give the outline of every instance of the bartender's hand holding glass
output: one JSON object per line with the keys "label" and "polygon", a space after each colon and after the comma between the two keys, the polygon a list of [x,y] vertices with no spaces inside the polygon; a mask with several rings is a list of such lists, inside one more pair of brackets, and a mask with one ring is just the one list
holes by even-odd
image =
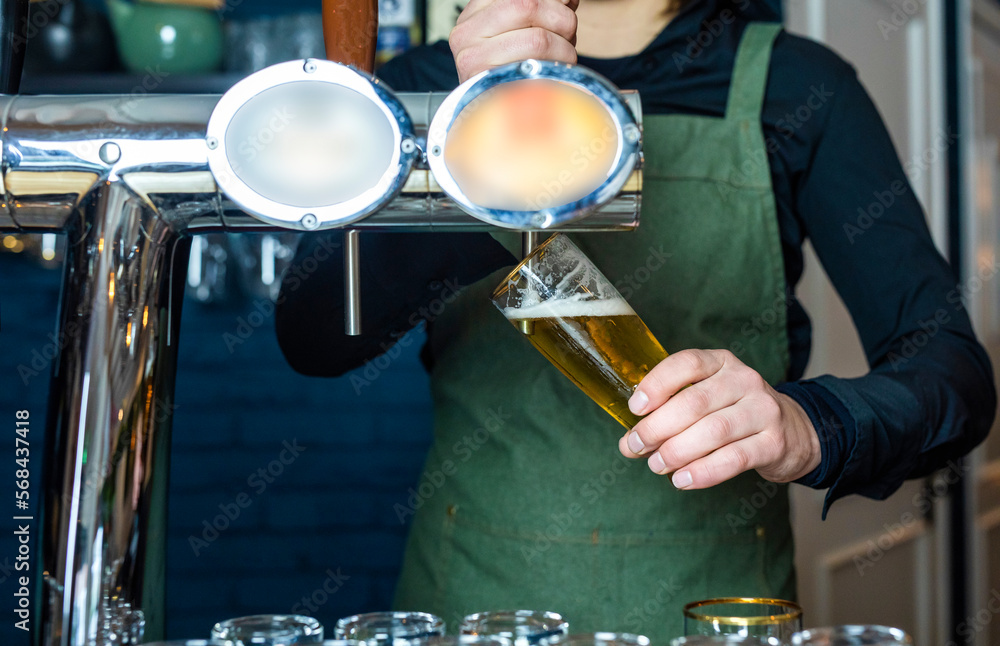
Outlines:
{"label": "bartender's hand holding glass", "polygon": [[681,489],[701,489],[719,484],[753,468],[765,479],[776,482],[790,482],[807,474],[820,464],[821,452],[818,436],[807,414],[792,398],[776,391],[756,372],[727,350],[685,350],[669,356],[653,368],[640,383],[629,401],[630,412],[644,417],[618,441],[621,452],[629,458],[646,457],[651,470],[660,474],[672,474],[673,485]]}
{"label": "bartender's hand holding glass", "polygon": [[573,63],[577,60],[575,45],[577,24],[575,11],[579,0],[471,0],[461,13],[449,37],[449,43],[454,56],[460,81],[465,80],[487,69],[513,62],[531,58]]}
{"label": "bartender's hand holding glass", "polygon": [[506,277],[493,293],[493,302],[516,328],[554,365],[629,430],[619,441],[620,451],[629,458],[646,457],[653,472],[673,475],[672,481],[680,490],[712,487],[753,468],[768,481],[789,482],[807,474],[820,464],[821,450],[818,437],[807,414],[793,399],[774,390],[758,373],[726,350],[685,350],[669,356],[644,323],[592,261],[567,237],[558,233],[539,246]]}

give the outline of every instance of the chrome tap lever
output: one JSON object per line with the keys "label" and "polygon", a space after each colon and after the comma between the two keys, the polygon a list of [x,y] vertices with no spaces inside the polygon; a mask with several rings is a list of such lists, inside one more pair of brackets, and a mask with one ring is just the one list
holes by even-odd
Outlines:
{"label": "chrome tap lever", "polygon": [[540,239],[540,234],[536,231],[526,231],[522,233],[521,244],[521,259],[525,258],[538,246]]}
{"label": "chrome tap lever", "polygon": [[344,244],[345,308],[345,334],[351,336],[358,336],[362,333],[361,324],[360,261],[360,243],[359,238],[360,232],[356,229],[349,229],[345,231]]}

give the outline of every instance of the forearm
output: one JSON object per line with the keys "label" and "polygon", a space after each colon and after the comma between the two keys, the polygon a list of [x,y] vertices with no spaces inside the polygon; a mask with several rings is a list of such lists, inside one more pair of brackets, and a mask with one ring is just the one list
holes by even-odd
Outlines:
{"label": "forearm", "polygon": [[[853,379],[841,379],[829,376],[781,386],[777,389],[799,402],[810,417],[819,437],[823,454],[820,467],[797,482],[817,488],[829,488],[823,514],[836,499],[854,493],[877,499],[887,498],[907,479],[924,476],[967,453],[986,437],[993,420],[996,403],[991,366],[985,353],[976,341],[958,330],[942,329],[936,335],[920,337],[919,332],[901,337],[894,349],[887,353],[868,375]],[[914,353],[914,341],[926,343]]]}

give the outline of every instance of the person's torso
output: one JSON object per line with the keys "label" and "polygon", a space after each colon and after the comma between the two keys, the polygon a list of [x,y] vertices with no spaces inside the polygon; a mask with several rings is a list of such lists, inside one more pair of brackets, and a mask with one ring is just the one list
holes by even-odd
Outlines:
{"label": "person's torso", "polygon": [[[628,619],[623,615],[650,594],[671,592],[662,613],[678,612],[681,602],[702,595],[793,594],[786,487],[764,482],[754,472],[704,491],[676,491],[667,478],[653,474],[642,460],[630,461],[619,454],[616,443],[625,430],[549,363],[492,306],[489,296],[506,269],[470,287],[432,323],[430,344],[436,360],[431,380],[435,407],[435,440],[421,486],[410,559],[423,559],[423,566],[409,565],[401,590],[402,601],[419,600],[422,588],[432,608],[454,615],[511,604],[540,603],[547,609],[572,613],[583,626],[656,632],[658,616]],[[729,348],[773,383],[784,379],[788,364],[784,273],[770,177],[759,120],[773,27],[754,29],[754,52],[747,55],[727,118],[658,114],[645,119],[643,208],[640,228],[633,233],[575,235],[573,239],[618,288],[668,351],[690,348]]]}

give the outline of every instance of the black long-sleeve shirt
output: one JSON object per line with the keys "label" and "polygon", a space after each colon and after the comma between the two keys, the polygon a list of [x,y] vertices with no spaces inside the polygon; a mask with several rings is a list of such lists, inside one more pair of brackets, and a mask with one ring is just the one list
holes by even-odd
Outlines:
{"label": "black long-sleeve shirt", "polygon": [[[882,499],[894,492],[905,479],[925,475],[972,449],[989,431],[996,407],[992,371],[987,355],[974,337],[955,277],[934,246],[921,209],[878,112],[849,64],[821,45],[783,32],[775,43],[762,119],[778,213],[786,281],[792,292],[803,271],[802,245],[808,236],[832,282],[851,313],[872,371],[856,380],[827,376],[801,381],[809,356],[812,329],[805,310],[791,298],[788,316],[791,363],[786,382],[778,388],[804,406],[822,440],[822,464],[799,482],[818,488],[830,488],[826,505],[851,492]],[[420,307],[434,297],[445,279],[466,285],[514,260],[486,234],[363,234],[366,337],[350,340],[339,333],[343,314],[339,255],[322,264],[320,271],[333,277],[287,284],[277,320],[281,345],[294,368],[309,374],[338,375],[380,353],[421,319]],[[644,113],[724,114],[737,47],[748,20],[776,18],[765,5],[741,0],[703,0],[693,3],[638,55],[617,59],[580,58],[580,63],[605,75],[619,87],[639,90]],[[459,81],[448,43],[441,42],[412,51],[384,66],[378,75],[396,90],[451,90]],[[317,238],[303,243],[299,259],[316,252]]]}

